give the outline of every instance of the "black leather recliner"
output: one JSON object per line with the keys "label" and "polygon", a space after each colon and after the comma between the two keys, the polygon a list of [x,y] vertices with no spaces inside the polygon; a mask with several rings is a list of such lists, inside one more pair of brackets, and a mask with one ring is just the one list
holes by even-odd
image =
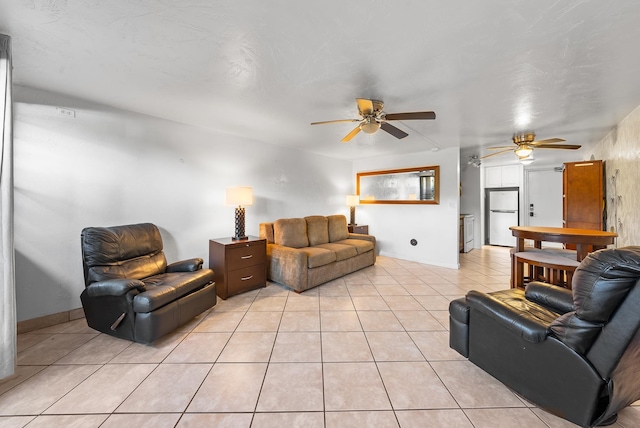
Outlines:
{"label": "black leather recliner", "polygon": [[513,289],[485,294],[472,290],[463,298],[452,301],[450,305],[450,346],[479,367],[537,406],[551,413],[584,427],[612,424],[617,416],[617,412],[640,398],[640,247],[627,247],[619,249],[602,250],[589,254],[575,271],[572,291],[540,282],[531,282],[525,290]]}
{"label": "black leather recliner", "polygon": [[81,236],[85,288],[80,297],[88,325],[101,332],[121,338],[143,343],[149,343],[170,332],[216,304],[216,293],[213,270],[202,269],[203,259],[197,258],[181,261],[167,265],[160,233],[155,225],[148,223],[109,227],[90,227],[83,229]]}

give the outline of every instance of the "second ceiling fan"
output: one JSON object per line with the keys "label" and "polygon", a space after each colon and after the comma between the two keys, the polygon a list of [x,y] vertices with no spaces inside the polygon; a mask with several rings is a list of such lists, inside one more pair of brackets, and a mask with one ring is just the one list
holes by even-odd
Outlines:
{"label": "second ceiling fan", "polygon": [[535,141],[535,133],[524,133],[513,136],[513,142],[517,147],[511,146],[488,147],[487,150],[500,150],[481,157],[483,159],[512,151],[521,159],[527,158],[533,153],[534,149],[566,149],[575,150],[581,148],[581,145],[559,144],[555,144],[566,140],[559,138],[553,138]]}
{"label": "second ceiling fan", "polygon": [[383,111],[383,101],[357,98],[358,112],[361,117],[360,119],[347,119],[316,122],[312,122],[311,125],[325,124],[347,122],[359,122],[358,126],[346,135],[341,141],[348,142],[361,131],[370,134],[375,133],[379,128],[399,139],[405,138],[408,134],[400,129],[388,123],[388,121],[399,120],[432,120],[436,118],[434,111],[417,112],[395,113],[388,114]]}

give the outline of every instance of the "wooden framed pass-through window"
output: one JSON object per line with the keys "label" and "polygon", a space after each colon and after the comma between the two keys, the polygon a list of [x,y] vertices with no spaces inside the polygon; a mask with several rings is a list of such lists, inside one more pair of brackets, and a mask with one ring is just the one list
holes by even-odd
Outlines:
{"label": "wooden framed pass-through window", "polygon": [[360,197],[360,204],[439,204],[439,166],[424,166],[400,169],[360,172],[356,173],[356,183],[357,193]]}

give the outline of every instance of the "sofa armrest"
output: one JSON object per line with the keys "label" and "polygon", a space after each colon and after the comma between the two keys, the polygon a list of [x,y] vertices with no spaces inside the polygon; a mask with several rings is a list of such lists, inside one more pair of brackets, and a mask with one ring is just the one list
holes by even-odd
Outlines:
{"label": "sofa armrest", "polygon": [[308,256],[306,253],[295,248],[283,246],[275,244],[269,244],[267,250],[267,256],[280,260],[280,262],[289,264],[293,266],[297,266],[307,268],[308,264]]}
{"label": "sofa armrest", "polygon": [[375,243],[376,241],[375,236],[371,235],[361,234],[349,233],[348,236],[349,239],[357,239],[366,240]]}
{"label": "sofa armrest", "polygon": [[176,262],[167,265],[166,270],[167,273],[176,272],[191,272],[196,271],[201,269],[203,264],[203,258],[193,258]]}
{"label": "sofa armrest", "polygon": [[141,281],[133,279],[111,279],[109,280],[101,281],[93,283],[86,287],[87,295],[91,297],[110,296],[121,296],[132,290],[137,290],[141,292],[146,290],[144,285]]}
{"label": "sofa armrest", "polygon": [[546,307],[560,314],[564,314],[575,310],[572,293],[570,290],[557,286],[541,282],[534,281],[528,284],[525,289],[525,295],[527,299]]}
{"label": "sofa armrest", "polygon": [[547,325],[541,323],[534,317],[530,315],[525,311],[520,311],[488,294],[472,290],[466,294],[466,301],[470,308],[477,310],[513,332],[520,337],[530,342],[535,343],[541,342],[545,340],[549,333],[549,329]]}
{"label": "sofa armrest", "polygon": [[269,279],[288,286],[298,291],[302,291],[306,289],[307,279],[308,255],[304,252],[295,248],[283,246],[276,244],[267,244],[268,271]]}

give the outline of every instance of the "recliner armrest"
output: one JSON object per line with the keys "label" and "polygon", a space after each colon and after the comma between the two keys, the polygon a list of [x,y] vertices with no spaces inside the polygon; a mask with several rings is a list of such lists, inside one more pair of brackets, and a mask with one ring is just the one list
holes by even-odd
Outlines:
{"label": "recliner armrest", "polygon": [[541,282],[534,281],[528,284],[525,289],[525,295],[527,299],[535,302],[559,313],[560,314],[564,314],[575,310],[572,293],[570,290],[557,286]]}
{"label": "recliner armrest", "polygon": [[203,258],[194,258],[172,263],[166,266],[166,273],[177,272],[191,272],[196,271],[201,269],[203,264]]}
{"label": "recliner armrest", "polygon": [[93,283],[86,287],[87,295],[91,297],[110,296],[121,296],[132,290],[145,291],[144,283],[138,280],[122,278],[124,279],[114,279],[96,282]]}
{"label": "recliner armrest", "polygon": [[520,311],[488,294],[472,290],[466,294],[466,300],[472,310],[475,309],[499,323],[503,325],[508,329],[529,342],[536,343],[544,341],[548,335],[549,331],[548,326],[539,322],[535,317],[529,316],[526,311]]}

